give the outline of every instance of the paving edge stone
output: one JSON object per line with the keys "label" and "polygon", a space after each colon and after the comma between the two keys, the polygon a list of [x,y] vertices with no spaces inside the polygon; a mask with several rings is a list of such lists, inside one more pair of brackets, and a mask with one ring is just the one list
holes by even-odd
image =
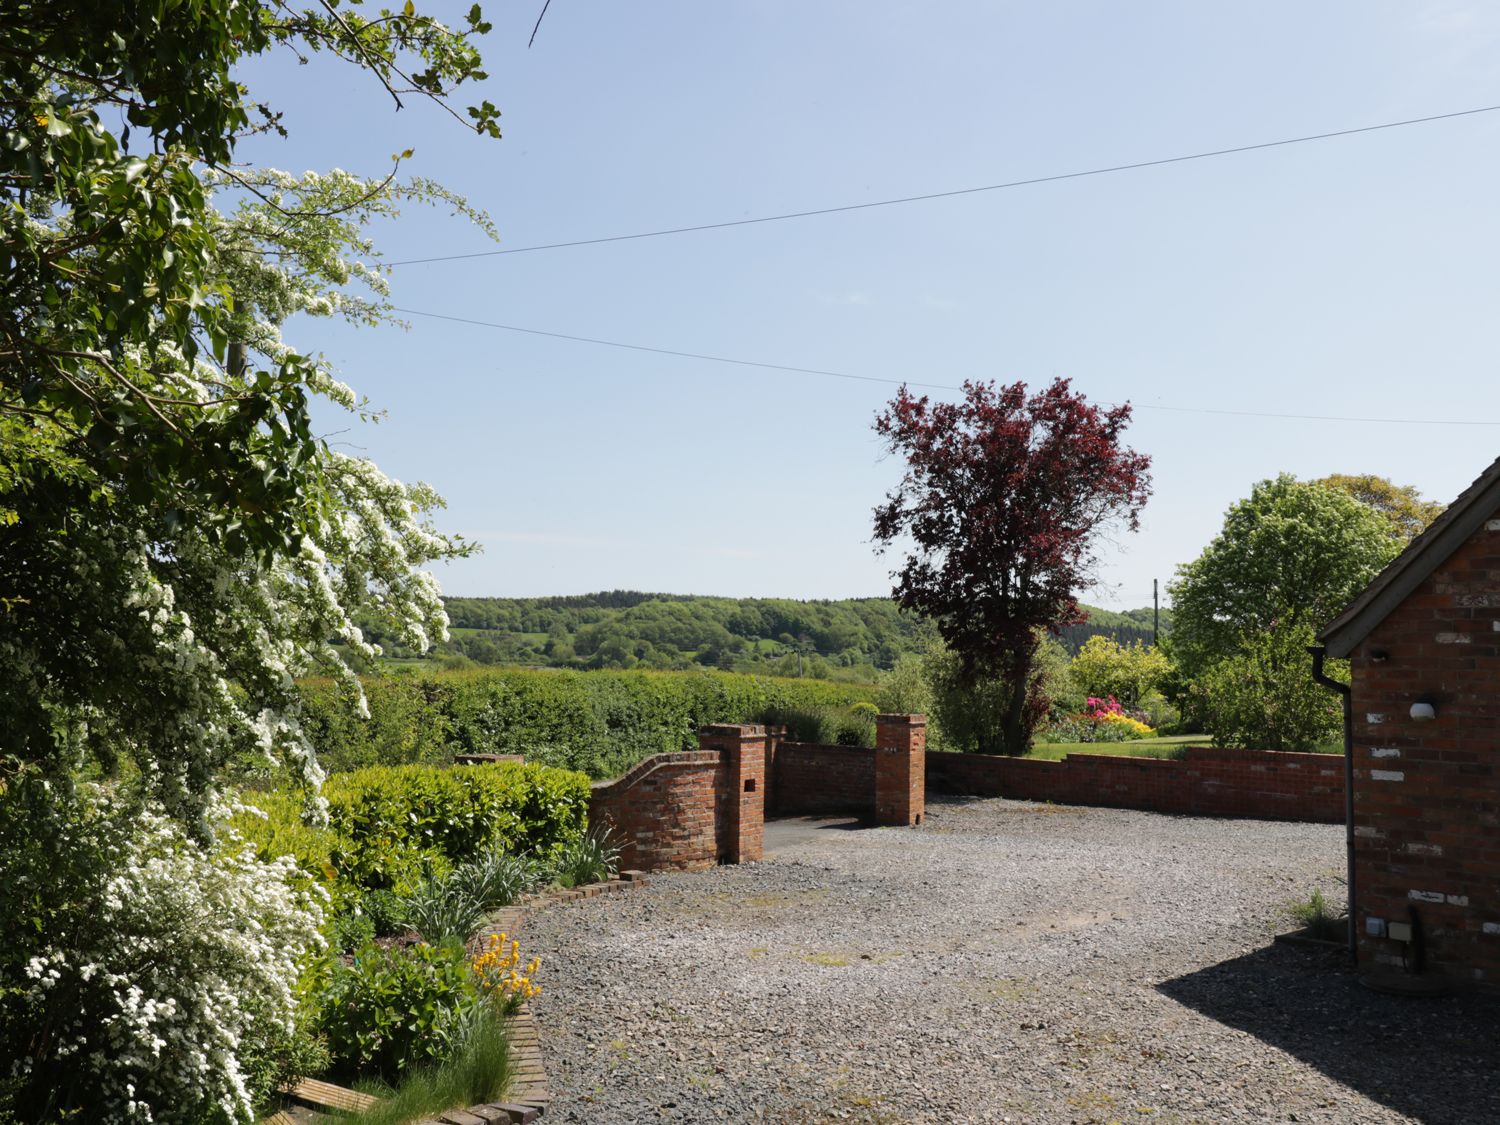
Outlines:
{"label": "paving edge stone", "polygon": [[[468,1125],[506,1122],[525,1123],[539,1120],[551,1100],[541,1054],[539,1032],[528,1006],[523,1003],[510,1021],[512,1060],[516,1076],[506,1102],[490,1103],[439,1115],[437,1119],[416,1125]],[[509,939],[516,940],[526,918],[530,913],[561,903],[615,893],[649,884],[643,871],[627,871],[608,881],[575,888],[560,888],[526,896],[511,906],[497,911],[474,939],[482,945],[492,935],[504,934]]]}

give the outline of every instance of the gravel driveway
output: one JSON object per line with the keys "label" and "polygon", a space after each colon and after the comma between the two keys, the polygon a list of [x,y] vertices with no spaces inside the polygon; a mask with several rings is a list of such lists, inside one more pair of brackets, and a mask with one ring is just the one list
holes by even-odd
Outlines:
{"label": "gravel driveway", "polygon": [[1151,1122],[1500,1122],[1500,1002],[1485,998],[1397,999],[1365,991],[1344,969],[1342,954],[1271,944],[1271,934],[1289,928],[1282,907],[1318,887],[1336,901],[1342,897],[1342,828],[1335,826],[1189,818],[997,800],[930,801],[924,828],[854,830],[773,824],[765,863],[654,878],[646,889],[556,906],[527,920],[523,945],[544,957],[543,995],[533,1004],[555,1099],[548,1122]]}

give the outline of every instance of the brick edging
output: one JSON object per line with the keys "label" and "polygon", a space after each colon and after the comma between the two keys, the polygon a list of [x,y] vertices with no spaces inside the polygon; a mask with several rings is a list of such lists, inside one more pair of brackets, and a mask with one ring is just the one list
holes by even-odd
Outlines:
{"label": "brick edging", "polygon": [[[512,1061],[515,1077],[506,1101],[451,1110],[415,1125],[494,1125],[534,1122],[544,1114],[551,1098],[541,1054],[539,1030],[528,1005],[523,1003],[510,1021]],[[626,871],[610,881],[571,888],[560,888],[531,894],[493,914],[489,923],[478,932],[474,941],[482,944],[490,935],[503,933],[514,940],[529,913],[560,903],[618,892],[645,885],[648,881],[642,871]]]}

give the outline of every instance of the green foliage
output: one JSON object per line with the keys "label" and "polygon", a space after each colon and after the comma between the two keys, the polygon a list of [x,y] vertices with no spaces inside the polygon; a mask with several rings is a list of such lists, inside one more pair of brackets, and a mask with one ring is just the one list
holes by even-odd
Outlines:
{"label": "green foliage", "polygon": [[441,879],[456,868],[463,869],[486,909],[509,876],[495,852],[528,853],[543,859],[558,854],[585,831],[589,786],[583,775],[534,764],[502,763],[441,769],[427,766],[379,767],[332,776],[322,788],[329,818],[325,828],[308,826],[309,812],[299,793],[275,791],[246,794],[244,810],[232,822],[247,833],[257,832],[257,850],[273,854],[278,841],[295,845],[287,851],[306,875],[332,891],[337,912],[367,914],[377,936],[398,932],[407,924],[393,891],[410,891],[429,877]]}
{"label": "green foliage", "polygon": [[554,877],[559,884],[565,887],[581,886],[610,879],[617,874],[620,847],[613,842],[606,832],[593,829],[571,843],[558,855],[552,866]]}
{"label": "green foliage", "polygon": [[[1307,751],[1340,738],[1342,711],[1338,696],[1314,682],[1307,647],[1314,640],[1310,625],[1283,628],[1251,639],[1241,652],[1219,661],[1197,679],[1192,689],[1192,702],[1215,745],[1281,751]],[[1330,660],[1326,665],[1329,676],[1347,679],[1347,662]]]}
{"label": "green foliage", "polygon": [[239,836],[251,844],[260,860],[269,862],[281,856],[292,856],[300,870],[312,878],[330,885],[336,878],[331,852],[332,840],[327,830],[308,824],[308,807],[304,796],[296,790],[258,790],[244,795],[240,810],[230,821]]}
{"label": "green foliage", "polygon": [[1170,671],[1170,661],[1161,649],[1148,647],[1138,641],[1127,646],[1103,635],[1090,638],[1073,658],[1069,671],[1074,683],[1083,694],[1100,698],[1115,697],[1126,709],[1135,709],[1162,681]]}
{"label": "green foliage", "polygon": [[1287,913],[1307,931],[1306,936],[1324,941],[1338,941],[1345,937],[1347,932],[1347,917],[1327,901],[1321,890],[1315,888],[1306,899],[1293,901],[1287,905]]}
{"label": "green foliage", "polygon": [[388,888],[365,889],[357,898],[357,909],[370,920],[375,937],[389,937],[403,932],[406,928],[405,918],[406,914],[404,902],[396,892]]}
{"label": "green foliage", "polygon": [[[904,655],[920,655],[937,636],[931,625],[901,610],[893,600],[884,598],[799,601],[784,599],[741,599],[618,591],[580,596],[519,599],[487,598],[444,598],[452,623],[451,637],[437,651],[488,665],[513,664],[536,666],[676,670],[705,667],[765,675],[802,676],[869,681],[894,667]],[[1059,638],[1071,652],[1090,636],[1102,632],[1124,642],[1151,639],[1151,609],[1120,613],[1087,607],[1088,622],[1063,629]],[[399,643],[376,627],[371,636],[399,652]],[[1164,631],[1171,614],[1163,613]]]}
{"label": "green foliage", "polygon": [[[452,877],[463,882],[472,896],[488,911],[513,904],[541,881],[544,864],[532,857],[515,854],[497,847],[489,850],[470,862],[456,869]],[[560,854],[566,855],[577,845],[571,841],[564,844]]]}
{"label": "green foliage", "polygon": [[366,913],[347,910],[335,914],[330,925],[330,947],[337,952],[347,953],[374,941],[377,935],[373,919]]}
{"label": "green foliage", "polygon": [[404,917],[409,926],[416,930],[425,941],[436,944],[448,941],[465,942],[476,933],[487,912],[486,907],[470,880],[463,878],[459,869],[445,875],[428,874],[406,897]]}
{"label": "green foliage", "polygon": [[[930,728],[932,724],[932,696],[924,669],[924,658],[915,654],[904,654],[890,671],[883,674],[878,680],[875,701],[879,713],[898,714],[928,714]],[[929,728],[929,744],[933,742],[933,732]]]}
{"label": "green foliage", "polygon": [[[1007,686],[994,677],[972,681],[964,675],[960,660],[945,648],[934,648],[922,664],[930,702],[928,745],[935,749],[962,752],[1000,754],[1008,751],[999,732],[1012,698]],[[1032,704],[1045,714],[1047,699],[1064,697],[1068,688],[1066,651],[1050,637],[1039,641],[1032,667]]]}
{"label": "green foliage", "polygon": [[1397,486],[1387,478],[1369,474],[1333,474],[1311,483],[1342,491],[1379,514],[1388,524],[1392,537],[1404,545],[1428,527],[1444,510],[1444,504],[1424,499],[1414,486]]}
{"label": "green foliage", "polygon": [[[298,727],[293,679],[314,672],[348,676],[329,639],[372,657],[350,617],[370,620],[419,649],[446,627],[435,584],[421,565],[469,549],[432,531],[423,515],[439,502],[426,487],[399,485],[313,434],[314,401],[358,411],[356,396],[325,365],[284,342],[280,327],[298,313],[376,324],[392,314],[360,225],[414,199],[466,205],[434,185],[336,173],[295,176],[247,167],[233,155],[240,137],[279,121],[239,83],[242,61],[276,50],[329,52],[445,106],[450,90],[480,75],[471,37],[485,26],[477,8],[457,31],[412,8],[401,18],[364,18],[357,0],[338,13],[255,2],[131,5],[60,2],[7,8],[0,74],[0,246],[9,265],[0,280],[0,583],[6,643],[0,646],[0,754],[64,776],[84,761],[110,772],[120,764],[179,820],[201,832],[219,779],[231,764],[276,762],[317,781]],[[473,128],[493,131],[494,108],[474,106]],[[245,343],[244,363],[230,361],[230,341]]]}
{"label": "green foliage", "polygon": [[1400,549],[1385,520],[1370,508],[1337,489],[1302,483],[1285,474],[1256,484],[1249,499],[1238,502],[1228,512],[1223,529],[1196,560],[1178,568],[1176,579],[1169,587],[1175,609],[1171,653],[1189,682],[1218,660],[1238,653],[1247,641],[1269,631],[1294,626],[1308,631],[1331,620]]}
{"label": "green foliage", "polygon": [[503,1100],[511,1082],[510,1031],[503,1015],[491,1004],[478,1004],[466,1011],[450,1056],[438,1067],[420,1067],[406,1073],[394,1089],[379,1090],[380,1102],[369,1110],[339,1120],[365,1125],[401,1125],[419,1119],[426,1119],[453,1108]]}
{"label": "green foliage", "polygon": [[341,878],[368,887],[399,886],[432,867],[448,868],[492,847],[545,856],[555,854],[584,831],[589,793],[587,779],[576,773],[533,764],[504,763],[443,769],[419,766],[378,767],[332,776],[323,788],[334,842],[330,853]]}
{"label": "green foliage", "polygon": [[[779,722],[796,713],[834,714],[875,695],[869,686],[708,672],[576,672],[504,668],[419,677],[402,675],[366,679],[364,687],[372,718],[361,720],[349,696],[329,681],[303,684],[308,729],[321,761],[335,771],[371,764],[397,765],[408,751],[429,762],[457,753],[500,752],[525,754],[528,761],[582,771],[594,778],[616,776],[646,756],[693,747],[699,726],[716,723]],[[827,720],[817,719],[821,734]]]}
{"label": "green foliage", "polygon": [[373,1073],[390,1080],[413,1068],[445,1062],[462,1030],[464,1013],[478,1001],[462,946],[418,944],[385,948],[370,943],[357,949],[351,963],[334,962],[316,1023],[326,1041],[337,1073],[347,1075]]}

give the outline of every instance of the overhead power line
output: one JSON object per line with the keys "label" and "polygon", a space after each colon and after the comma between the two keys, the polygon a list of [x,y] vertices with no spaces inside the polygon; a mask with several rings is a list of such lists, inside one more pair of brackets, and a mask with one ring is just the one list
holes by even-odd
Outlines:
{"label": "overhead power line", "polygon": [[508,255],[636,240],[756,225],[964,196],[1188,162],[1431,123],[1500,111],[1500,105],[1489,105],[1452,112],[1238,146],[966,188],[762,216],[608,236],[481,251],[399,260],[385,263],[393,267]]}
{"label": "overhead power line", "polygon": [[[639,352],[789,373],[798,373],[889,385],[900,385],[933,390],[962,391],[962,386],[921,382],[750,360],[557,332],[405,308],[393,308],[400,315],[421,317],[522,334]],[[1288,420],[1415,425],[1486,427],[1500,426],[1500,421],[1397,418],[1286,413],[1151,404],[1131,402],[1131,408],[1195,414]],[[1117,406],[1123,404],[1112,402],[1098,402],[1103,406]]]}

